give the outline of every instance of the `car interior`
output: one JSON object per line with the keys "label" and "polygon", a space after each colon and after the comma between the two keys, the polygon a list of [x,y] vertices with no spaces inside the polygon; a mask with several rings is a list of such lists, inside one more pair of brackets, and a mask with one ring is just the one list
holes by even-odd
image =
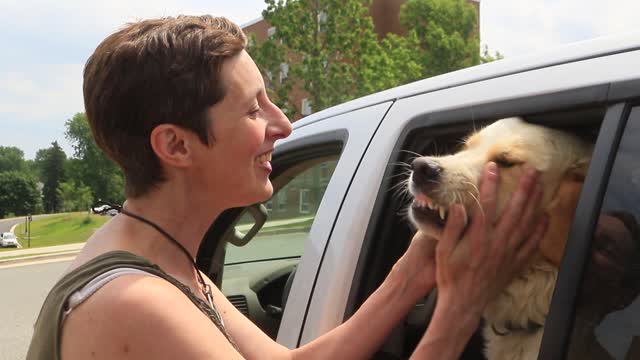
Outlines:
{"label": "car interior", "polygon": [[[498,116],[481,119],[454,115],[454,119],[447,121],[447,125],[420,125],[423,119],[418,118],[413,121],[419,124],[398,141],[396,148],[389,162],[395,166],[389,166],[376,202],[357,268],[346,312],[345,319],[349,317],[382,282],[395,262],[405,251],[414,232],[406,216],[410,200],[406,193],[398,190],[406,176],[401,176],[408,171],[404,164],[409,164],[418,154],[427,155],[441,155],[454,152],[461,146],[462,140],[472,131],[501,118],[512,116],[519,116],[530,122],[573,132],[594,142],[606,110],[603,105],[585,108],[575,108],[568,110],[546,112],[537,114],[505,113]],[[414,307],[402,324],[395,329],[379,352],[375,355],[374,359],[405,359],[409,357],[426,329],[438,298],[436,289]],[[483,359],[482,323],[467,345],[461,359]]]}

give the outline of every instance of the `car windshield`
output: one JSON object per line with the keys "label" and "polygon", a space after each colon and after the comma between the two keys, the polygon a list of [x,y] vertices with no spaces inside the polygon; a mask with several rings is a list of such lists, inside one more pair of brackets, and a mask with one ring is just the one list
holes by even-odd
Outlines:
{"label": "car windshield", "polygon": [[14,234],[10,233],[6,233],[2,236],[6,239],[16,239],[16,236]]}

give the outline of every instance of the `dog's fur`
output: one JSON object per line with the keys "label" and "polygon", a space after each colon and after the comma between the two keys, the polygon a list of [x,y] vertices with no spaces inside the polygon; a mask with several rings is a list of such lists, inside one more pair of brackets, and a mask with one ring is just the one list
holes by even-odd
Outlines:
{"label": "dog's fur", "polygon": [[550,128],[528,123],[519,118],[506,118],[498,121],[473,134],[465,140],[463,149],[453,155],[419,158],[414,161],[413,170],[408,187],[415,200],[408,215],[419,231],[436,238],[440,238],[444,220],[437,220],[440,211],[430,212],[426,207],[435,204],[447,210],[454,203],[462,204],[469,214],[477,201],[479,182],[483,167],[489,161],[496,161],[500,168],[500,183],[498,193],[497,216],[501,214],[516,189],[518,182],[526,167],[533,167],[540,171],[539,180],[543,187],[544,195],[538,210],[549,215],[549,226],[532,261],[484,311],[486,325],[483,331],[486,342],[486,354],[489,359],[536,359],[542,335],[542,330],[549,307],[557,276],[557,267],[564,252],[564,248],[592,151],[592,145],[571,134]]}

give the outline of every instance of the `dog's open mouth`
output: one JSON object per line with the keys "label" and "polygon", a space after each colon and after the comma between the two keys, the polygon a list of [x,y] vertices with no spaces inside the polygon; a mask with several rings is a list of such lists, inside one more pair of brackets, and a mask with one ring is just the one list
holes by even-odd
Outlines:
{"label": "dog's open mouth", "polygon": [[445,225],[449,210],[448,206],[446,206],[436,203],[434,200],[423,194],[415,194],[411,209],[415,220],[426,223],[431,223],[441,227]]}

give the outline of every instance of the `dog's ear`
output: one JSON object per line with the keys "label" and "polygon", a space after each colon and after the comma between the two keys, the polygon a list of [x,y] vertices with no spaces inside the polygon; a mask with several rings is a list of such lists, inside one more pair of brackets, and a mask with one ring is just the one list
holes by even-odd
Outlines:
{"label": "dog's ear", "polygon": [[569,168],[567,175],[573,178],[574,180],[583,182],[587,174],[588,169],[591,158],[589,157],[582,157],[572,164]]}
{"label": "dog's ear", "polygon": [[572,173],[567,174],[563,179],[556,191],[555,195],[549,205],[545,210],[549,221],[547,231],[544,236],[539,245],[539,249],[543,256],[558,266],[563,256],[569,232],[574,216],[577,204],[582,188],[584,176],[578,177],[579,173]]}

